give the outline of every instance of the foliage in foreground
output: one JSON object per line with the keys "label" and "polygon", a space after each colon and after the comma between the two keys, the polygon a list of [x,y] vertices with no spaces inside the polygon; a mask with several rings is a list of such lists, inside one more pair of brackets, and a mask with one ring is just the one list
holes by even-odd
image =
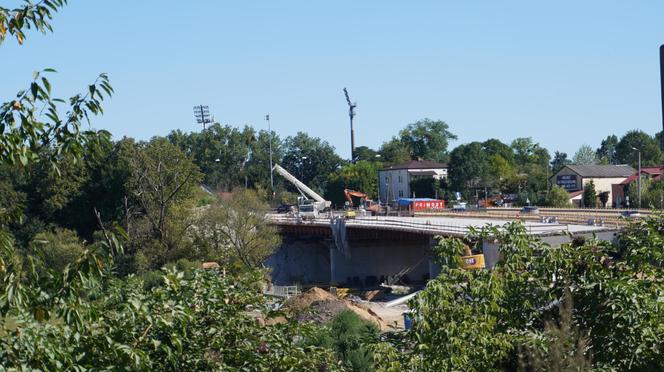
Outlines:
{"label": "foliage in foreground", "polygon": [[370,347],[378,338],[379,330],[377,326],[369,321],[360,318],[357,314],[350,310],[344,310],[334,317],[329,324],[324,327],[319,328],[312,339],[312,344],[326,348],[334,351],[339,359],[345,362],[346,366],[354,371],[367,371],[373,369],[373,362]]}
{"label": "foliage in foreground", "polygon": [[[441,275],[428,283],[426,289],[411,302],[415,324],[412,331],[374,346],[374,359],[379,370],[481,370],[514,369],[534,355],[546,361],[548,367],[569,365],[571,360],[592,361],[593,368],[624,370],[662,370],[664,366],[663,343],[664,333],[664,309],[661,302],[664,297],[664,216],[660,215],[649,219],[635,222],[620,234],[616,244],[592,239],[582,244],[568,244],[555,249],[526,234],[523,225],[517,223],[478,232],[465,241],[457,238],[441,240],[438,250],[443,265]],[[500,243],[504,260],[492,270],[467,271],[461,268],[459,260],[466,242],[481,240],[490,236]],[[543,365],[530,359],[529,365]],[[567,316],[563,309],[570,305]],[[525,350],[531,355],[518,355]]]}
{"label": "foliage in foreground", "polygon": [[196,270],[189,280],[178,270],[164,270],[162,285],[144,291],[142,282],[133,276],[123,280],[104,275],[103,257],[89,252],[85,259],[66,269],[62,276],[19,287],[5,286],[1,299],[5,317],[3,328],[4,336],[0,340],[0,364],[7,367],[48,370],[94,369],[179,370],[206,370],[236,368],[246,368],[254,370],[301,370],[336,369],[333,353],[322,348],[304,345],[302,341],[311,330],[293,323],[262,327],[252,312],[263,312],[264,299],[258,287],[262,273],[256,271],[241,275],[224,277],[215,271]]}

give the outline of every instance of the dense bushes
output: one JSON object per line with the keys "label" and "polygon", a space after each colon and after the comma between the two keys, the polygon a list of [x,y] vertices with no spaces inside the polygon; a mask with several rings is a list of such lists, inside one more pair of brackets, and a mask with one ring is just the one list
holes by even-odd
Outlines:
{"label": "dense bushes", "polygon": [[[411,302],[415,324],[412,331],[390,342],[375,345],[375,359],[380,369],[431,370],[469,370],[514,369],[528,360],[519,351],[527,350],[530,355],[538,355],[550,365],[569,365],[570,360],[592,360],[593,368],[624,370],[659,370],[663,368],[664,309],[661,304],[664,285],[661,279],[664,275],[664,216],[659,215],[649,219],[635,222],[622,232],[616,244],[590,239],[581,244],[551,248],[526,233],[523,225],[514,222],[503,229],[494,228],[481,231],[468,238],[472,241],[490,236],[500,242],[503,259],[493,270],[466,271],[459,267],[459,258],[467,241],[455,238],[442,240],[437,250],[444,264],[440,276],[428,283],[424,291]],[[555,326],[567,332],[556,331]]]}

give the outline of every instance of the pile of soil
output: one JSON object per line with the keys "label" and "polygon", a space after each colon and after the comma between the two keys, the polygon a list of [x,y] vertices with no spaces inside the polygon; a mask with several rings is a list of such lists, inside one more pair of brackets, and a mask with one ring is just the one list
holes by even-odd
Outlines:
{"label": "pile of soil", "polygon": [[345,310],[350,310],[357,314],[360,318],[367,320],[373,323],[383,330],[388,328],[387,324],[373,311],[363,304],[339,298],[320,288],[314,287],[308,291],[284,301],[284,308],[294,313],[297,321],[313,321],[320,324],[327,323],[338,314]]}

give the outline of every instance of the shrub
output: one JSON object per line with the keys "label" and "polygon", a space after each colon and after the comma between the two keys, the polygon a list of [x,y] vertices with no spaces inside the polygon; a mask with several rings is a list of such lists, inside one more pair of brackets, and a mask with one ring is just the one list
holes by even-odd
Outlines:
{"label": "shrub", "polygon": [[28,249],[29,253],[37,257],[42,265],[44,269],[52,269],[56,271],[62,271],[67,265],[72,263],[83,254],[85,247],[75,232],[67,229],[56,229],[51,232],[42,232],[37,234],[29,244]]}

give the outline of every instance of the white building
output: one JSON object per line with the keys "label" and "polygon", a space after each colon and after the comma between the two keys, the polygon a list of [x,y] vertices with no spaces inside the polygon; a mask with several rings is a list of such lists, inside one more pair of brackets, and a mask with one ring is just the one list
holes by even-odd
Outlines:
{"label": "white building", "polygon": [[635,169],[627,165],[566,165],[550,178],[551,184],[556,184],[562,187],[570,193],[570,199],[576,206],[581,206],[582,195],[585,185],[591,181],[594,183],[595,189],[597,194],[605,192],[609,192],[607,206],[611,206],[616,204],[613,193],[612,185],[621,183],[631,176],[637,173]]}
{"label": "white building", "polygon": [[447,164],[424,160],[413,160],[406,163],[390,166],[379,171],[379,194],[381,202],[390,202],[395,199],[412,197],[410,187],[410,182],[420,178],[446,179],[448,175],[448,166]]}

